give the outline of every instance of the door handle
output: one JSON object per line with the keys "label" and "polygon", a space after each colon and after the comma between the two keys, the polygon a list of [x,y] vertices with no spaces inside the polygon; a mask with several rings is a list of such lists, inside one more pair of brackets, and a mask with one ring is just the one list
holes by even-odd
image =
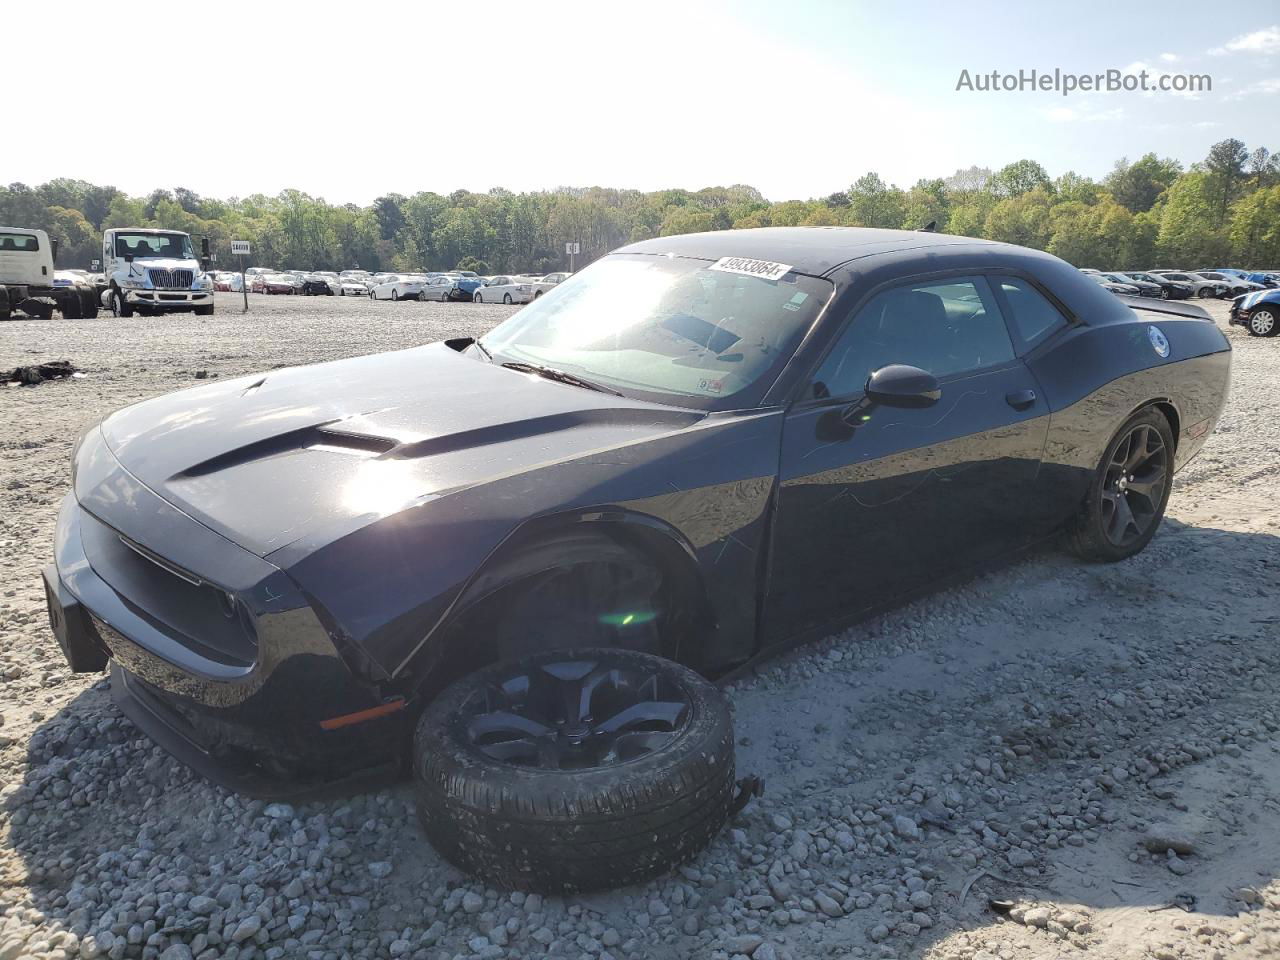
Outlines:
{"label": "door handle", "polygon": [[1024,410],[1030,407],[1035,403],[1037,396],[1034,390],[1030,389],[1023,389],[1006,394],[1006,400],[1009,405],[1017,410]]}

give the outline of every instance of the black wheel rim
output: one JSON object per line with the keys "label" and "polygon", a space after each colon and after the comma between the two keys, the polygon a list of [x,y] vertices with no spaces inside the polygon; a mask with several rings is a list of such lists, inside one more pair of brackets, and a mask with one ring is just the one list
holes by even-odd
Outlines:
{"label": "black wheel rim", "polygon": [[1101,491],[1101,515],[1104,532],[1109,542],[1118,547],[1128,546],[1146,535],[1156,523],[1163,501],[1168,478],[1168,452],[1163,438],[1156,428],[1147,424],[1140,424],[1131,429],[1115,448],[1106,470]]}
{"label": "black wheel rim", "polygon": [[687,728],[691,711],[688,696],[679,684],[655,670],[592,657],[566,658],[512,665],[509,671],[492,677],[464,703],[461,713],[462,732],[469,745],[492,760],[524,767],[553,770],[580,770],[612,766],[645,757],[669,745]]}

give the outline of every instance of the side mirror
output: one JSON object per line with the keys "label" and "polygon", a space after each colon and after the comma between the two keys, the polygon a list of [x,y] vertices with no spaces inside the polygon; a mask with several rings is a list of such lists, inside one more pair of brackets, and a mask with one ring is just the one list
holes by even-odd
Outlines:
{"label": "side mirror", "polygon": [[59,248],[59,240],[51,238],[51,258],[55,265],[57,264]]}
{"label": "side mirror", "polygon": [[866,397],[873,402],[888,406],[915,408],[927,407],[941,399],[941,389],[937,379],[929,373],[917,367],[901,364],[892,364],[876,370],[869,376],[865,389]]}

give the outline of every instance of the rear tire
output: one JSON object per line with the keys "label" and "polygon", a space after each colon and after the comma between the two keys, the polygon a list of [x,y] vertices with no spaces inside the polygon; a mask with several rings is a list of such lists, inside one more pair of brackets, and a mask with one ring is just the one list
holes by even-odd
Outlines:
{"label": "rear tire", "polygon": [[[427,706],[418,724],[414,742],[414,771],[418,816],[430,841],[446,860],[494,885],[556,893],[597,890],[637,883],[667,872],[704,848],[727,821],[733,799],[734,769],[732,721],[728,702],[719,690],[688,669],[665,659],[632,651],[595,649],[546,652],[492,665],[459,680]],[[559,702],[536,693],[568,691]],[[569,702],[585,704],[570,716]],[[517,731],[505,721],[515,715]]]}
{"label": "rear tire", "polygon": [[1143,550],[1155,534],[1163,518],[1172,486],[1175,439],[1167,419],[1159,410],[1149,407],[1134,414],[1117,432],[1108,445],[1092,478],[1086,498],[1068,532],[1071,549],[1080,558],[1092,561],[1115,562],[1135,555]]}
{"label": "rear tire", "polygon": [[64,319],[80,319],[82,312],[82,304],[79,291],[74,288],[65,292],[57,301],[59,309]]}
{"label": "rear tire", "polygon": [[81,316],[85,319],[96,319],[99,311],[99,296],[96,288],[90,288],[83,291],[81,297]]}
{"label": "rear tire", "polygon": [[504,305],[509,305],[513,303],[512,299],[511,294],[507,293],[503,297],[503,301]]}
{"label": "rear tire", "polygon": [[1272,337],[1280,333],[1280,323],[1275,312],[1267,308],[1255,310],[1250,316],[1247,325],[1250,334],[1259,337]]}

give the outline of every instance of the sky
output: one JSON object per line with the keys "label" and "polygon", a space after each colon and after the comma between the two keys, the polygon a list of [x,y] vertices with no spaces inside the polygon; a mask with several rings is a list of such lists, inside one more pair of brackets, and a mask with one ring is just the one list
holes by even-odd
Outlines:
{"label": "sky", "polygon": [[[137,15],[109,16],[100,3],[8,1],[3,9],[4,32],[49,39],[5,45],[4,74],[30,81],[32,134],[15,137],[13,109],[7,119],[10,144],[0,148],[0,184],[76,177],[138,194],[179,185],[220,199],[296,188],[334,203],[367,204],[380,194],[506,188],[518,191],[594,185],[648,190],[748,183],[774,201],[827,195],[871,170],[900,187],[976,164],[994,168],[1030,156],[1055,176],[1069,170],[1100,179],[1118,159],[1152,151],[1190,164],[1227,136],[1280,151],[1280,6],[1275,0],[1216,3],[990,3],[647,0],[643,3],[488,3],[363,2],[167,4]],[[956,90],[962,75],[1056,69],[1079,75],[1108,70],[1209,74],[1213,90],[1202,93],[1002,91]],[[50,118],[95,130],[62,134]],[[22,101],[10,87],[9,108]]]}

